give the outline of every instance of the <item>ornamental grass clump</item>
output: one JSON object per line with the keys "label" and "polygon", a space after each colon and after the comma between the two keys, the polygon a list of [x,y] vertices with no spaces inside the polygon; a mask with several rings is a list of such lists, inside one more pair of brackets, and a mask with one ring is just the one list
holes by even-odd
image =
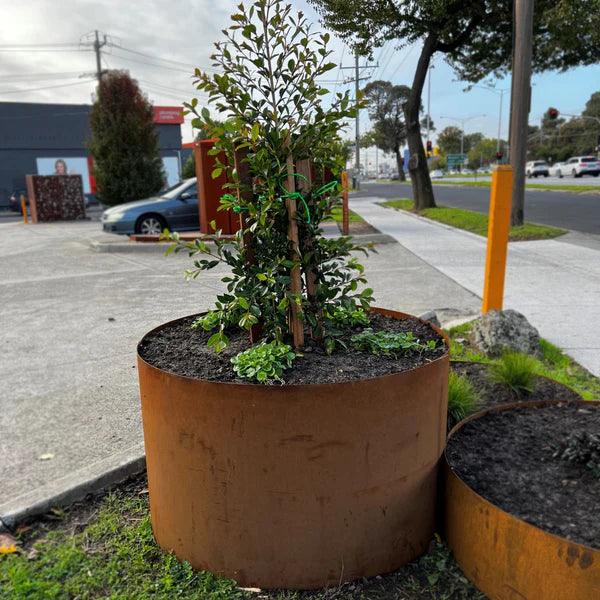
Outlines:
{"label": "ornamental grass clump", "polygon": [[[168,235],[175,244],[168,250],[188,253],[194,262],[186,274],[191,279],[222,264],[229,268],[223,280],[227,290],[218,295],[214,309],[197,319],[193,327],[210,333],[208,345],[219,353],[229,346],[231,331],[240,328],[247,331],[252,344],[289,345],[294,352],[300,352],[308,339],[329,353],[348,347],[349,334],[369,325],[368,311],[373,297],[356,254],[368,252],[368,247],[355,244],[351,237],[325,238],[320,225],[340,202],[339,175],[345,164],[341,134],[345,120],[354,116],[359,105],[350,103],[348,91],[323,99],[330,93],[317,82],[338,65],[330,61],[329,34],[313,32],[305,16],[280,0],[258,0],[248,5],[240,4],[225,35],[226,40],[215,44],[216,50],[212,56],[214,74],[196,70],[196,87],[208,96],[218,119],[205,107],[201,110],[196,99],[185,105],[188,112],[194,114],[193,125],[217,140],[211,152],[217,162],[212,177],[227,175],[226,193],[221,197],[221,210],[233,211],[240,217],[240,229],[233,240],[223,241],[218,230],[208,241],[183,242],[176,233]],[[256,373],[241,368],[236,372],[243,377],[256,378]],[[236,369],[242,363],[236,357]]]}
{"label": "ornamental grass clump", "polygon": [[522,397],[531,393],[535,386],[535,382],[538,371],[538,363],[534,357],[522,353],[507,351],[497,360],[492,365],[490,369],[490,377],[493,382],[506,386],[518,397]]}
{"label": "ornamental grass clump", "polygon": [[480,396],[467,377],[458,374],[450,370],[448,386],[448,428],[450,429],[475,411],[480,403]]}

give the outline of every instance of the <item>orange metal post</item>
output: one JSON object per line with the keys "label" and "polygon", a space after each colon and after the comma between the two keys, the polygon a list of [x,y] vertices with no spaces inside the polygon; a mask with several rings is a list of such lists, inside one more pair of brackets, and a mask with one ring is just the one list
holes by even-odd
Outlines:
{"label": "orange metal post", "polygon": [[349,212],[348,197],[349,193],[348,188],[348,174],[346,170],[341,173],[342,197],[342,232],[344,236],[349,235]]}
{"label": "orange metal post", "polygon": [[513,173],[510,165],[498,165],[492,174],[486,261],[483,297],[482,312],[485,313],[491,310],[501,310],[503,305],[504,286],[508,243],[510,224],[512,181]]}
{"label": "orange metal post", "polygon": [[25,225],[26,224],[28,224],[28,220],[27,207],[26,200],[24,194],[20,194],[20,198],[22,213]]}

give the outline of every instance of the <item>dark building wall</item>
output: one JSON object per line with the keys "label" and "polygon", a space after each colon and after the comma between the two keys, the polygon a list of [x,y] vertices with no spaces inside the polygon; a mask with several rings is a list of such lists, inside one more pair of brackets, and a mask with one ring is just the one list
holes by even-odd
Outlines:
{"label": "dark building wall", "polygon": [[[8,196],[14,189],[25,188],[25,175],[37,173],[36,159],[42,157],[81,157],[89,155],[85,143],[90,137],[89,116],[91,105],[22,103],[0,102],[0,207],[8,205]],[[156,126],[158,132],[161,155],[177,158],[181,149],[181,130],[179,125],[169,125],[161,124]]]}

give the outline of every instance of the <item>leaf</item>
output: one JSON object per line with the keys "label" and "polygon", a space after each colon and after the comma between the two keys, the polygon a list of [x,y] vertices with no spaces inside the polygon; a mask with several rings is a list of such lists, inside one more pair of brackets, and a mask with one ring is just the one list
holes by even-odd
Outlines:
{"label": "leaf", "polygon": [[14,537],[9,534],[5,533],[0,533],[0,554],[11,554],[17,552],[17,541]]}
{"label": "leaf", "polygon": [[220,167],[214,168],[211,174],[211,177],[214,179],[218,178],[222,173],[223,169]]}

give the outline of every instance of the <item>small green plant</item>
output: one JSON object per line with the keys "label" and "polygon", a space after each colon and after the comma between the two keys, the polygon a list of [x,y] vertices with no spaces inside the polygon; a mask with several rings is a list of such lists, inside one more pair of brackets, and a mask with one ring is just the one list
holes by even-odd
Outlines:
{"label": "small green plant", "polygon": [[521,353],[508,351],[504,353],[500,358],[491,365],[490,372],[490,377],[493,382],[507,386],[517,397],[521,397],[531,393],[535,386],[535,381],[538,371],[538,362],[534,357]]}
{"label": "small green plant", "polygon": [[292,364],[297,355],[293,352],[291,346],[277,341],[273,341],[269,343],[261,343],[252,347],[245,351],[240,353],[231,359],[235,372],[241,377],[249,379],[254,379],[260,383],[264,383],[276,381],[282,381],[282,375],[284,370],[292,366]]}
{"label": "small green plant", "polygon": [[480,402],[480,398],[478,393],[470,382],[466,377],[451,371],[449,376],[448,395],[448,428],[451,428],[476,410]]}
{"label": "small green plant", "polygon": [[338,306],[326,317],[333,323],[331,324],[347,329],[363,326],[364,328],[370,324],[370,320],[365,310],[354,305],[349,307],[345,306]]}
{"label": "small green plant", "polygon": [[435,340],[431,340],[425,343],[421,343],[412,332],[389,332],[381,331],[375,332],[369,328],[360,333],[356,334],[351,337],[351,343],[355,349],[378,355],[395,356],[412,351],[424,351],[436,349],[436,344]]}
{"label": "small green plant", "polygon": [[554,452],[553,457],[558,458],[565,461],[583,466],[591,471],[593,475],[600,478],[600,435],[587,432],[588,431],[572,431],[565,439]]}

